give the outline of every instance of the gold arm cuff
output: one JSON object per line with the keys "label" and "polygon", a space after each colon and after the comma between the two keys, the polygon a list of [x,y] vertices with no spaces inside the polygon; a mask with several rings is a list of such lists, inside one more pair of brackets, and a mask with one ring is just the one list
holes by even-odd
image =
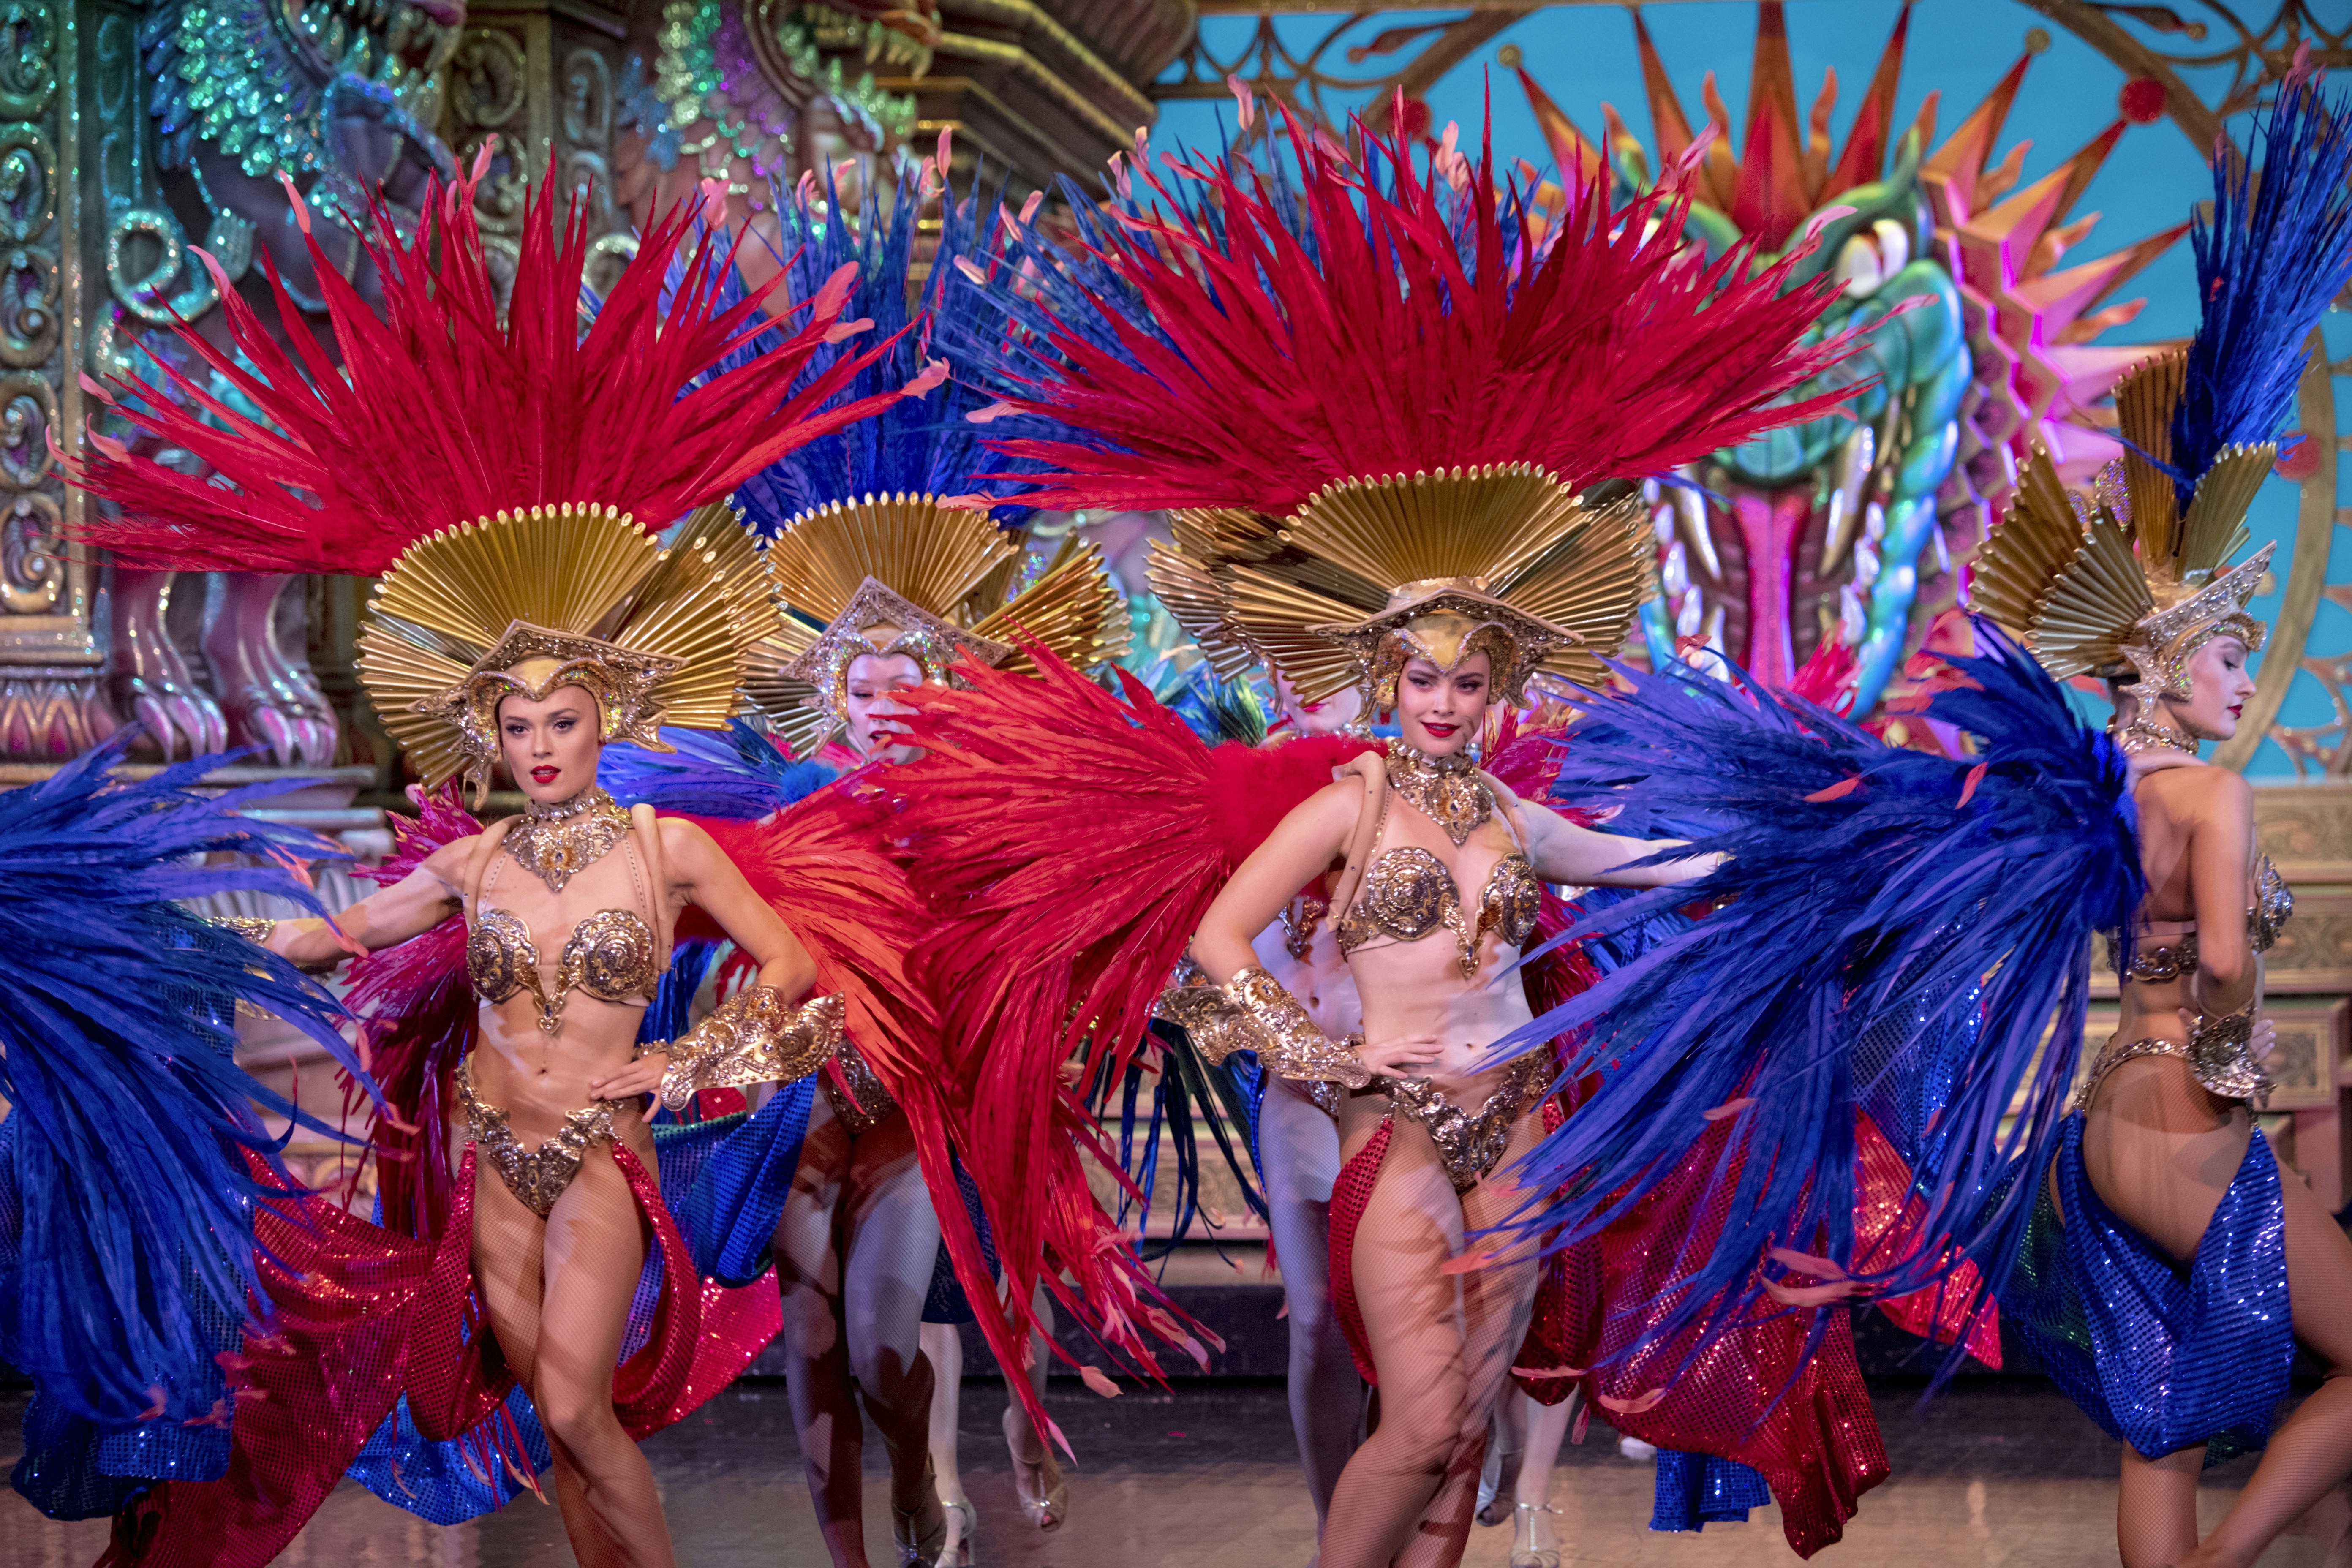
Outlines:
{"label": "gold arm cuff", "polygon": [[266,944],[279,922],[275,918],[260,917],[216,916],[208,918],[208,923],[234,932],[257,944]]}
{"label": "gold arm cuff", "polygon": [[703,1021],[668,1045],[669,1064],[659,1089],[664,1105],[680,1111],[698,1089],[741,1087],[763,1082],[790,1083],[814,1072],[834,1055],[844,1038],[845,1007],[839,994],[817,997],[795,1008],[774,987],[756,986],[732,995]]}
{"label": "gold arm cuff", "polygon": [[1222,987],[1205,985],[1175,987],[1163,993],[1155,1015],[1184,1026],[1197,1046],[1213,1064],[1239,1049],[1255,1049],[1264,1067],[1278,1076],[1294,1079],[1335,1081],[1349,1088],[1368,1087],[1372,1077],[1346,1043],[1334,1041],[1318,1028],[1304,1007],[1264,968],[1253,965],[1239,972]]}
{"label": "gold arm cuff", "polygon": [[2217,1016],[2200,1013],[2186,1050],[2190,1074],[2207,1090],[2223,1099],[2249,1101],[2258,1108],[2266,1104],[2273,1084],[2269,1074],[2250,1050],[2256,1009],[2252,1005],[2236,1013]]}

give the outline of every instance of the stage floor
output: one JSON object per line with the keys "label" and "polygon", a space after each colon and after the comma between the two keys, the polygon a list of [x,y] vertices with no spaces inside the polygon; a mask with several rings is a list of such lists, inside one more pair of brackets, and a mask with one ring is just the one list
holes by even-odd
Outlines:
{"label": "stage floor", "polygon": [[[1071,1521],[1052,1536],[1029,1531],[1015,1509],[997,1422],[1002,1388],[974,1381],[962,1407],[964,1475],[981,1512],[980,1563],[1078,1568],[1304,1568],[1311,1554],[1312,1515],[1298,1483],[1281,1387],[1268,1383],[1189,1385],[1171,1395],[1130,1392],[1111,1402],[1057,1383],[1048,1402],[1087,1465],[1073,1475]],[[1864,1500],[1844,1542],[1816,1563],[1897,1568],[2056,1568],[2114,1563],[2115,1447],[2047,1386],[1985,1382],[1961,1386],[1919,1411],[1915,1385],[1885,1384],[1875,1396],[1895,1475]],[[744,1382],[649,1444],[682,1563],[697,1568],[822,1568],[824,1562],[800,1474],[782,1384]],[[1567,1564],[1694,1568],[1794,1562],[1769,1509],[1749,1524],[1675,1537],[1649,1533],[1651,1468],[1619,1457],[1612,1436],[1596,1424],[1586,1445],[1566,1448],[1551,1490]],[[281,1562],[302,1568],[558,1568],[572,1562],[553,1510],[525,1500],[489,1519],[449,1530],[425,1526],[347,1482]],[[103,1522],[53,1523],[11,1494],[0,1500],[0,1563],[15,1568],[77,1568],[95,1561],[107,1537]],[[2339,1490],[2262,1560],[2266,1568],[2352,1568],[2352,1497]],[[2208,1473],[2205,1506],[2217,1518],[2252,1465],[2246,1459]],[[1508,1557],[1507,1530],[1478,1530],[1466,1561],[1475,1568],[1501,1568]],[[0,1457],[14,1462],[22,1399],[0,1395]],[[879,1482],[868,1485],[870,1542],[887,1543],[887,1522]]]}

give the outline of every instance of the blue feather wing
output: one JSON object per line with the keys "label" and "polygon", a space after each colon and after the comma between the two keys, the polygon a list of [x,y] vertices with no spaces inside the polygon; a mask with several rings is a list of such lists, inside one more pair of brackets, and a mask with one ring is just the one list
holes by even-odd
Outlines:
{"label": "blue feather wing", "polygon": [[665,728],[659,734],[671,752],[657,753],[632,744],[604,747],[599,763],[599,783],[622,804],[648,804],[659,810],[728,820],[751,821],[805,798],[838,775],[827,763],[792,761],[757,730],[736,719],[724,732]]}
{"label": "blue feather wing", "polygon": [[[1612,827],[1636,834],[1663,822],[1700,827],[1691,849],[1732,857],[1702,882],[1641,893],[1588,913],[1561,941],[1618,941],[1697,898],[1725,901],[1709,915],[1635,950],[1598,984],[1512,1037],[1512,1049],[1589,1028],[1575,1071],[1603,1070],[1603,1086],[1529,1157],[1517,1179],[1530,1192],[1568,1194],[1518,1216],[1532,1229],[1565,1223],[1561,1242],[1594,1233],[1633,1210],[1723,1121],[1731,1128],[1703,1208],[1728,1215],[1714,1240],[1695,1243],[1660,1338],[1737,1321],[1790,1273],[1822,1277],[1794,1259],[1767,1264],[1772,1249],[1831,1261],[1872,1294],[1896,1295],[1928,1284],[1971,1258],[1995,1291],[2028,1222],[2032,1194],[2001,1180],[2020,1157],[2037,1169],[2053,1145],[2082,1036],[2090,934],[2126,921],[2143,892],[2123,759],[2075,718],[2059,689],[2030,658],[1979,621],[1979,658],[1952,661],[1969,686],[1939,694],[1929,711],[1979,738],[1979,763],[1899,750],[1801,700],[1681,672],[1629,675],[1632,698],[1599,697],[1565,755],[1555,800],[1625,806]],[[1854,1113],[1932,1081],[1943,1091],[1911,1147],[1924,1234],[1951,1240],[1876,1270],[1854,1267]],[[1964,1064],[1948,1048],[1955,1037],[1973,1041]]]}
{"label": "blue feather wing", "polygon": [[[0,949],[11,953],[10,984],[0,990],[0,1095],[8,1100],[20,1226],[13,1287],[0,1310],[7,1356],[68,1414],[116,1427],[158,1414],[186,1419],[208,1415],[219,1384],[207,1322],[243,1321],[258,1282],[248,1205],[257,1189],[247,1158],[275,1159],[263,1111],[338,1136],[245,1074],[233,1061],[235,1010],[242,1002],[285,1019],[323,1047],[371,1093],[373,1088],[338,1030],[340,1005],[288,963],[169,901],[236,889],[266,889],[317,910],[310,894],[271,859],[331,858],[341,853],[312,835],[231,815],[253,792],[205,799],[187,789],[224,759],[203,758],[136,784],[114,784],[105,771],[121,761],[121,742],[85,755],[44,783],[0,795]],[[257,863],[204,865],[219,853],[260,858]]]}

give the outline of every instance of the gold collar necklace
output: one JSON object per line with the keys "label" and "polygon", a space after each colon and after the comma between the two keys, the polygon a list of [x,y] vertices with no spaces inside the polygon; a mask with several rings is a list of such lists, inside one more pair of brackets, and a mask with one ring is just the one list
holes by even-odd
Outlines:
{"label": "gold collar necklace", "polygon": [[1496,803],[1494,795],[1465,751],[1440,757],[1423,753],[1400,742],[1392,743],[1385,760],[1389,785],[1446,833],[1457,847],[1490,818]]}
{"label": "gold collar necklace", "polygon": [[2196,740],[2179,730],[2158,721],[2142,719],[2135,721],[2119,731],[2111,729],[2110,733],[2117,747],[2128,757],[2150,752],[2177,752],[2194,757],[2200,752]]}
{"label": "gold collar necklace", "polygon": [[509,832],[504,844],[525,870],[540,878],[552,892],[561,893],[570,879],[609,853],[625,837],[632,825],[630,814],[600,787],[593,786],[568,800],[546,805],[534,801]]}

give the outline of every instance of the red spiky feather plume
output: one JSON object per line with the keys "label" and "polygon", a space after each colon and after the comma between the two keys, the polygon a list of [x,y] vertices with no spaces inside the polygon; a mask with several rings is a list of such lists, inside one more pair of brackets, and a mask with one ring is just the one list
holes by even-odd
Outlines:
{"label": "red spiky feather plume", "polygon": [[[1605,173],[1563,172],[1571,199],[1549,231],[1495,181],[1489,146],[1455,194],[1440,172],[1416,173],[1409,147],[1361,132],[1377,159],[1355,160],[1284,117],[1299,171],[1299,236],[1286,226],[1271,181],[1238,162],[1176,165],[1202,192],[1181,203],[1148,172],[1162,207],[1127,215],[1102,255],[1136,291],[1132,301],[1087,291],[1118,336],[1118,348],[1067,330],[1050,334],[1066,363],[1014,407],[1050,415],[1082,433],[1082,440],[1004,439],[998,449],[1057,470],[1024,500],[1049,508],[1232,506],[1284,515],[1330,481],[1488,463],[1535,462],[1578,489],[1609,478],[1646,478],[1780,426],[1819,416],[1847,395],[1790,395],[1853,351],[1845,337],[1806,341],[1835,288],[1826,277],[1791,287],[1793,256],[1760,270],[1744,244],[1711,264],[1680,236],[1688,199],[1672,177],[1652,195],[1612,207]],[[1459,247],[1447,215],[1466,204],[1474,245]],[[1394,171],[1385,191],[1366,163]]]}
{"label": "red spiky feather plume", "polygon": [[[295,204],[326,302],[334,353],[299,326],[281,341],[222,278],[226,350],[183,325],[174,331],[188,352],[261,412],[258,422],[212,395],[199,379],[161,362],[166,384],[119,378],[90,387],[146,437],[198,458],[205,472],[185,474],[96,433],[69,468],[75,480],[121,510],[90,522],[80,536],[136,565],[171,568],[380,574],[415,540],[494,512],[567,501],[619,507],[652,531],[730,489],[783,453],[877,410],[898,393],[824,407],[878,352],[842,355],[796,391],[793,385],[817,351],[862,329],[841,319],[856,270],[845,267],[785,322],[782,346],[686,391],[695,378],[774,321],[763,310],[772,284],[723,309],[719,293],[733,260],[715,227],[684,206],[656,223],[583,332],[581,308],[590,238],[583,203],[555,222],[553,169],[528,206],[509,305],[502,320],[474,207],[481,163],[471,177],[430,189],[413,235],[399,238],[380,203],[364,248],[382,284],[382,311],[371,306],[320,249],[299,197]],[[280,321],[302,319],[265,255]]]}
{"label": "red spiky feather plume", "polygon": [[1217,891],[1288,810],[1331,781],[1331,769],[1368,745],[1340,737],[1299,740],[1271,749],[1205,744],[1130,679],[1122,701],[1034,646],[1036,678],[967,666],[968,690],[927,687],[906,695],[925,756],[888,775],[915,850],[914,876],[942,920],[925,949],[929,992],[940,1002],[946,1093],[958,1124],[956,1145],[982,1195],[1006,1278],[1001,1302],[1025,1331],[1032,1289],[1041,1279],[1112,1346],[1140,1361],[1139,1329],[1191,1349],[1189,1334],[1158,1300],[1133,1251],[1087,1190],[1081,1146],[1116,1171],[1099,1131],[1060,1083],[1065,1064],[1083,1059],[1082,1082],[1118,1077],[1143,1040],[1154,1002]]}

